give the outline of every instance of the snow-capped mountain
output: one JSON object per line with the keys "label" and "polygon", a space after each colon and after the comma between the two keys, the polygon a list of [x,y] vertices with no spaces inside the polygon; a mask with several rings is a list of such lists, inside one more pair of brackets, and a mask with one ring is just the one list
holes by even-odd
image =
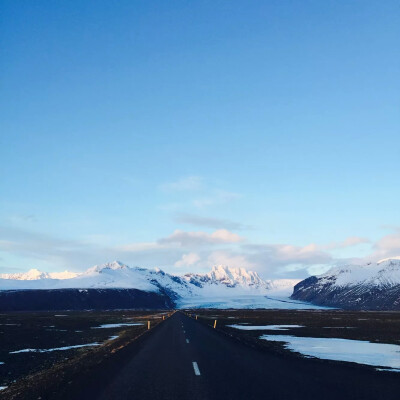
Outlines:
{"label": "snow-capped mountain", "polygon": [[132,268],[118,261],[114,262],[95,266],[82,273],[48,273],[35,270],[31,270],[27,273],[23,274],[2,274],[0,281],[0,290],[47,289],[105,289],[109,288],[118,289],[138,289],[144,291],[150,292],[171,291],[175,293],[175,296],[190,295],[190,288],[184,280],[165,273],[159,269],[149,269],[134,267]]}
{"label": "snow-capped mountain", "polygon": [[181,277],[166,273],[158,268],[150,269],[135,267],[130,267],[118,261],[113,262],[94,266],[82,273],[73,273],[66,271],[62,273],[48,273],[33,269],[26,273],[14,274],[0,274],[0,289],[22,289],[26,288],[37,289],[94,288],[134,288],[147,291],[157,291],[162,288],[174,291],[181,296],[200,293],[199,289],[210,286],[224,288],[258,289],[267,290],[271,285],[270,281],[263,281],[256,272],[248,271],[243,268],[231,268],[224,266],[216,266],[207,274],[187,274]]}
{"label": "snow-capped mountain", "polygon": [[400,309],[400,258],[383,259],[377,263],[370,263],[362,266],[356,265],[350,265],[342,267],[334,267],[324,274],[317,276],[313,276],[302,281],[295,286],[292,299],[307,301],[311,302],[315,304],[357,309]]}
{"label": "snow-capped mountain", "polygon": [[40,271],[37,269],[32,269],[25,273],[5,274],[0,274],[0,279],[17,280],[28,280],[51,279],[68,279],[76,277],[79,274],[72,272],[68,271],[58,272],[49,273]]}
{"label": "snow-capped mountain", "polygon": [[266,295],[270,290],[285,287],[293,287],[294,282],[290,280],[264,281],[257,272],[249,271],[243,268],[232,268],[225,266],[214,266],[210,272],[203,274],[188,274],[181,276],[177,276],[166,273],[157,268],[153,269],[130,267],[118,261],[113,262],[94,266],[82,273],[74,273],[66,271],[61,273],[48,273],[33,269],[26,273],[14,274],[1,274],[0,279],[0,290],[49,289],[110,289],[136,289],[148,292],[158,292],[167,293],[174,299],[193,297],[218,296],[231,296],[255,294],[260,295]]}
{"label": "snow-capped mountain", "polygon": [[240,289],[247,290],[251,289],[266,290],[271,286],[270,281],[263,281],[256,272],[248,271],[243,268],[231,268],[224,266],[216,266],[207,274],[187,274],[181,277],[166,273],[158,268],[150,269],[135,267],[130,267],[118,261],[113,262],[94,266],[82,273],[74,273],[66,271],[61,273],[48,273],[33,269],[25,273],[0,275],[0,289],[55,289],[78,288],[133,288],[148,291],[159,291],[161,287],[175,292],[180,296],[184,296],[200,294],[200,289],[205,287]]}
{"label": "snow-capped mountain", "polygon": [[261,279],[257,272],[247,270],[243,268],[232,268],[220,265],[221,266],[214,266],[210,272],[205,274],[186,274],[182,277],[189,283],[202,288],[208,285],[223,285],[230,288],[235,288],[239,287],[257,289],[268,289],[268,285],[267,282]]}

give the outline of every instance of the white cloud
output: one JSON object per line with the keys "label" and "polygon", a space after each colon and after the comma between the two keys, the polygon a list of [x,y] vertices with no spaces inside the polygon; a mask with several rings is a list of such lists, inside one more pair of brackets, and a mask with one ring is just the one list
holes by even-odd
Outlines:
{"label": "white cloud", "polygon": [[366,259],[373,261],[377,261],[381,259],[399,256],[400,254],[400,232],[395,232],[397,233],[390,234],[383,237],[375,243],[374,247],[373,245],[374,250],[373,254]]}
{"label": "white cloud", "polygon": [[313,265],[307,268],[307,272],[311,275],[318,275],[322,274],[326,272],[332,267],[331,265],[323,264],[315,264],[317,265]]}
{"label": "white cloud", "polygon": [[251,229],[251,227],[245,225],[237,222],[226,219],[210,217],[199,216],[190,214],[182,214],[174,216],[174,220],[179,223],[197,226],[200,226],[217,229],[221,229],[222,228],[230,230],[236,230]]}
{"label": "white cloud", "polygon": [[188,232],[180,230],[173,231],[175,232],[167,237],[159,240],[158,243],[163,244],[168,244],[173,243],[183,247],[199,246],[209,244],[236,243],[240,242],[243,240],[240,236],[225,229],[219,229],[212,233],[208,233],[200,231],[196,232]]}
{"label": "white cloud", "polygon": [[242,267],[248,269],[256,269],[256,265],[248,260],[245,255],[235,253],[227,251],[213,251],[208,257],[208,266],[221,265],[226,265],[231,267],[238,268]]}
{"label": "white cloud", "polygon": [[393,234],[385,236],[377,242],[375,247],[379,250],[382,251],[394,251],[392,250],[399,251],[400,249],[400,234]]}
{"label": "white cloud", "polygon": [[202,209],[214,206],[221,206],[241,197],[241,195],[237,193],[222,189],[219,187],[215,187],[215,183],[206,182],[201,176],[187,176],[175,181],[165,183],[159,186],[160,189],[168,193],[170,197],[174,196],[173,201],[166,204],[162,204],[157,207],[160,209],[167,210],[179,210]]}
{"label": "white cloud", "polygon": [[192,266],[197,263],[201,259],[199,255],[196,253],[190,252],[192,253],[183,254],[181,258],[176,262],[175,262],[174,266],[179,267]]}
{"label": "white cloud", "polygon": [[307,265],[324,263],[329,262],[332,258],[330,254],[324,251],[320,250],[316,244],[311,243],[311,244],[304,246],[298,246],[286,244],[271,244],[252,246],[248,247],[253,250],[254,253],[261,257],[263,257],[274,265],[295,264],[300,264]]}
{"label": "white cloud", "polygon": [[344,240],[340,242],[332,242],[326,245],[322,246],[321,247],[320,245],[321,249],[329,250],[340,249],[349,247],[361,244],[369,243],[370,241],[371,240],[362,237],[352,236],[353,237],[349,237]]}
{"label": "white cloud", "polygon": [[37,232],[11,227],[3,227],[0,227],[0,251],[9,254],[37,262],[65,268],[71,268],[71,264],[83,263],[89,259],[94,259],[93,254],[99,253],[95,250],[97,247],[88,242],[77,240],[69,240],[48,235]]}
{"label": "white cloud", "polygon": [[[99,235],[89,236],[89,240],[69,240],[22,229],[0,226],[0,246],[1,256],[12,260],[19,259],[19,265],[25,265],[29,268],[36,267],[41,268],[45,265],[53,268],[79,270],[85,269],[92,265],[115,259],[120,259],[133,266],[153,267],[158,266],[167,270],[187,266],[193,271],[208,270],[212,265],[223,264],[235,267],[243,267],[259,271],[265,278],[278,277],[304,277],[310,274],[323,272],[331,266],[346,263],[363,263],[400,255],[400,230],[385,236],[371,244],[371,251],[369,257],[349,259],[338,258],[332,255],[335,249],[367,243],[367,239],[356,237],[350,237],[342,241],[325,244],[311,243],[305,246],[298,246],[290,244],[272,244],[268,243],[259,245],[245,243],[243,237],[227,229],[217,229],[212,232],[175,230],[171,235],[154,241],[129,243],[117,245],[110,244],[112,238],[107,241],[107,236]],[[9,265],[3,260],[4,268],[12,269],[18,265]]]}

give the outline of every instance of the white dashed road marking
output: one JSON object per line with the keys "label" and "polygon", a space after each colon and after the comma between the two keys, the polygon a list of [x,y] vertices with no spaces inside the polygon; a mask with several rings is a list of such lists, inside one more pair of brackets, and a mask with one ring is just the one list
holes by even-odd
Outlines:
{"label": "white dashed road marking", "polygon": [[197,362],[192,362],[194,370],[194,372],[196,376],[200,376],[201,375]]}
{"label": "white dashed road marking", "polygon": [[189,343],[189,339],[186,339],[186,343]]}

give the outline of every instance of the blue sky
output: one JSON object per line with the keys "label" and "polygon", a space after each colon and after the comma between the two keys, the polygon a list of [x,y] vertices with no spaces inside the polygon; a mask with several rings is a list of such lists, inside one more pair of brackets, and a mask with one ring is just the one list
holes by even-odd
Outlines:
{"label": "blue sky", "polygon": [[26,1],[4,0],[0,4],[1,77],[0,106],[0,272],[14,272],[35,268],[54,271],[68,269],[77,271],[117,258],[131,265],[158,266],[175,273],[208,270],[215,262],[258,270],[264,277],[305,277],[339,263],[371,261],[400,254],[399,170],[400,130],[400,9],[397,1],[214,1]]}

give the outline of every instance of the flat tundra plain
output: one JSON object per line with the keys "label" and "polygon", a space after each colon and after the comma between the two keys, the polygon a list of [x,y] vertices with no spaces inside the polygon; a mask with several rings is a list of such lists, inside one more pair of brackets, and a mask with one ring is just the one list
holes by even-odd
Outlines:
{"label": "flat tundra plain", "polygon": [[400,361],[400,312],[357,312],[334,310],[187,310],[173,311],[138,311],[9,313],[0,315],[0,387],[0,399],[207,399],[307,399],[311,398],[338,399],[397,399],[400,388],[400,368],[395,368]]}

